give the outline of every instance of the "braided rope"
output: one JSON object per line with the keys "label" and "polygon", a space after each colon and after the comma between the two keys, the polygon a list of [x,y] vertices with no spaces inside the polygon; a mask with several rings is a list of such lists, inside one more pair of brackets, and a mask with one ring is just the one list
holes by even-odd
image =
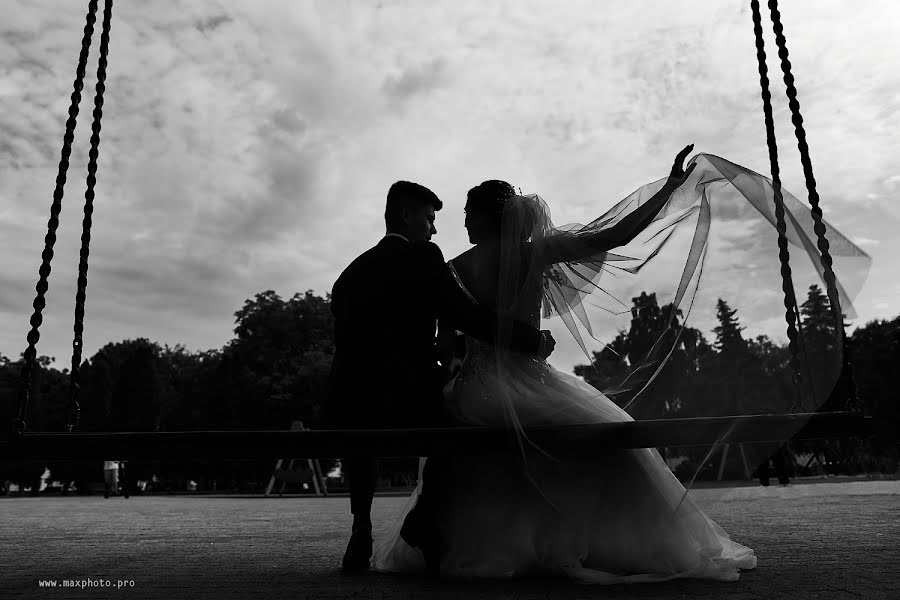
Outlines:
{"label": "braided rope", "polygon": [[777,0],[768,0],[770,12],[787,95],[805,179],[817,241],[823,267],[823,275],[836,330],[841,333],[843,368],[843,375],[848,378],[846,382],[847,401],[852,402],[855,392],[849,360],[850,355],[844,328],[843,314],[840,303],[829,243],[826,236],[826,231],[808,146],[794,78],[791,71],[791,65]]}
{"label": "braided rope", "polygon": [[97,8],[97,0],[90,0],[76,75],[66,127],[51,211],[39,275],[39,280],[35,288],[37,293],[33,305],[34,311],[30,319],[31,328],[27,336],[28,346],[24,353],[24,362],[21,374],[21,385],[17,418],[13,422],[13,433],[22,434],[26,431],[25,417],[31,392],[33,369],[37,352],[36,346],[40,338],[39,328],[42,322],[42,311],[46,305],[45,295],[49,287],[48,281],[54,250],[64,189],[81,97],[84,76],[92,38]]}
{"label": "braided rope", "polygon": [[803,404],[800,369],[800,356],[802,341],[797,328],[800,323],[800,317],[792,279],[786,230],[785,212],[778,158],[778,151],[775,131],[764,40],[762,30],[759,0],[751,0],[762,99],[763,103],[767,141],[772,177],[775,205],[776,225],[778,236],[779,257],[781,265],[782,286],[784,297],[785,317],[789,342],[790,362],[796,394],[795,402],[791,406],[792,411]]}
{"label": "braided rope", "polygon": [[82,356],[85,307],[89,250],[91,235],[92,218],[100,135],[108,53],[112,6],[113,0],[105,0],[104,18],[102,28],[98,69],[90,146],[87,182],[82,230],[78,280],[76,298],[73,347],[73,352],[70,376],[70,385],[71,391],[68,430],[71,432],[77,429],[80,416],[80,406],[78,399],[80,388],[80,365]]}
{"label": "braided rope", "polygon": [[836,289],[836,278],[832,266],[832,258],[829,252],[830,244],[825,236],[826,230],[819,204],[820,200],[817,190],[804,127],[794,78],[791,72],[791,65],[776,0],[768,0],[770,11],[787,94],[799,150],[811,207],[811,212],[814,223],[814,230],[817,235],[817,246],[820,251],[824,270],[824,277],[832,309],[837,319],[841,320],[840,304]]}

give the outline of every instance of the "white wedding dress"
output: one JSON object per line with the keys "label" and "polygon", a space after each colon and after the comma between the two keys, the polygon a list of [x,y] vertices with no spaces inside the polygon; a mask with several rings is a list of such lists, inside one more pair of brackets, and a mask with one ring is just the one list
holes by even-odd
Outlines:
{"label": "white wedding dress", "polygon": [[[441,575],[465,578],[510,578],[528,575],[559,574],[584,583],[612,583],[666,580],[681,577],[737,580],[740,569],[756,568],[754,551],[735,542],[694,504],[656,449],[606,451],[590,456],[551,458],[530,451],[524,464],[520,457],[456,459],[451,477],[456,486],[440,513],[439,527],[447,549],[440,564]],[[452,409],[475,425],[507,425],[507,411],[498,397],[511,399],[521,426],[631,421],[631,417],[596,389],[576,377],[555,370],[546,361],[512,352],[500,352],[502,377],[498,377],[497,348],[469,338],[468,353],[448,400]],[[375,548],[375,570],[390,572],[425,572],[424,556],[399,538],[399,528],[418,497],[418,486],[389,535]]]}
{"label": "white wedding dress", "polygon": [[[462,578],[502,578],[554,574],[585,583],[607,584],[693,578],[736,581],[741,570],[757,567],[755,551],[736,542],[698,507],[655,449],[611,450],[579,455],[548,455],[524,440],[521,456],[454,458],[447,478],[453,485],[440,503],[438,526],[444,547],[440,564],[441,575]],[[518,281],[506,294],[484,295],[517,319],[538,325],[541,314],[582,319],[578,304],[593,289],[577,279],[597,281],[606,264],[617,260],[631,274],[656,256],[675,228],[687,228],[690,249],[684,252],[684,270],[673,279],[674,306],[688,312],[705,254],[712,210],[729,202],[737,203],[727,218],[749,214],[774,235],[771,181],[756,173],[712,155],[701,154],[691,160],[698,165],[688,181],[674,193],[643,244],[644,258],[635,253],[576,256],[575,246],[614,224],[663,186],[660,181],[643,187],[581,230],[553,228],[546,205],[537,197],[516,197],[522,211],[516,227],[504,230],[503,239],[513,250],[501,250],[500,270],[518,261],[518,266],[504,275]],[[518,431],[531,426],[633,421],[632,417],[599,391],[577,377],[556,370],[545,361],[467,337],[467,356],[446,398],[447,407],[460,423],[506,427]],[[399,573],[426,572],[424,556],[400,537],[399,530],[421,491],[421,481],[386,537],[377,541],[373,561],[376,571]],[[785,191],[789,242],[805,250],[815,266],[814,226],[798,201]],[[835,266],[850,264],[849,275],[868,271],[868,256],[828,226]],[[547,259],[537,273],[528,264],[538,264],[526,250],[564,244],[567,263]],[[848,276],[840,289],[842,306],[850,311]],[[451,268],[461,288],[477,302],[456,270]],[[772,269],[778,274],[778,255],[772,251]]]}

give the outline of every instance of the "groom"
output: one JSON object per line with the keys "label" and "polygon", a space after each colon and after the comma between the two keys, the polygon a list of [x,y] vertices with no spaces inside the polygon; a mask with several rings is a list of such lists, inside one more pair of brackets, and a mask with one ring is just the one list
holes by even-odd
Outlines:
{"label": "groom", "polygon": [[[464,333],[490,342],[497,332],[497,315],[470,302],[455,281],[438,247],[429,240],[436,234],[435,213],[442,208],[442,202],[431,190],[412,182],[398,181],[388,190],[385,214],[386,234],[376,245],[355,259],[342,273],[332,289],[331,309],[335,319],[335,355],[331,373],[328,411],[331,425],[349,429],[434,427],[448,424],[442,413],[441,389],[446,379],[438,363],[435,345],[436,320],[440,318]],[[366,571],[372,554],[372,527],[370,514],[377,476],[377,463],[374,455],[348,458],[341,462],[349,484],[353,521],[351,537],[342,563],[346,571]],[[434,519],[435,486],[440,484],[440,461],[429,460],[423,475],[423,489],[417,505],[421,527],[406,541],[419,547],[429,556],[436,537]],[[547,357],[556,343],[548,331],[542,332],[526,324],[516,323],[510,343],[511,349]]]}

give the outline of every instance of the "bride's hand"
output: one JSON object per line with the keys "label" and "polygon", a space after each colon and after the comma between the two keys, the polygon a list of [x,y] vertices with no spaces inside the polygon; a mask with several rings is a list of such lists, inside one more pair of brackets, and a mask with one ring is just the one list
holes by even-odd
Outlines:
{"label": "bride's hand", "polygon": [[696,166],[696,163],[692,164],[685,173],[683,163],[687,156],[693,149],[693,144],[690,144],[681,150],[676,157],[669,177],[676,185],[681,185],[685,181]]}

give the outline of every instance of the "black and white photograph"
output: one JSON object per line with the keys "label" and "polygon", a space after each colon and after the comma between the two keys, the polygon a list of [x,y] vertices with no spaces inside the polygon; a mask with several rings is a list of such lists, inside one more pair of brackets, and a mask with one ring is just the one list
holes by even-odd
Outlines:
{"label": "black and white photograph", "polygon": [[733,599],[900,599],[900,4],[892,0],[608,0],[433,0],[0,0],[0,597],[14,599],[160,598],[211,599],[535,600],[722,598]]}

